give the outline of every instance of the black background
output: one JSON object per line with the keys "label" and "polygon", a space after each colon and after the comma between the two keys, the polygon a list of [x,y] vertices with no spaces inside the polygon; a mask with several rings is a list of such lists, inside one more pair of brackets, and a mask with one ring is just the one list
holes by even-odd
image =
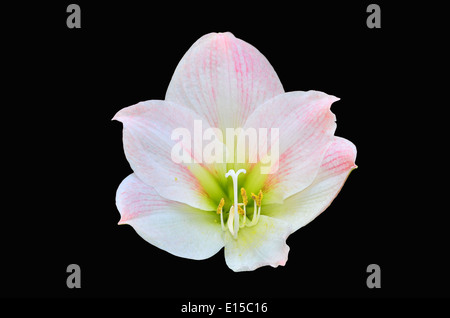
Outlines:
{"label": "black background", "polygon": [[[418,124],[411,117],[416,105],[404,96],[415,89],[407,84],[419,72],[410,46],[417,35],[415,27],[404,25],[405,8],[378,1],[382,14],[382,29],[368,29],[366,23],[368,2],[260,3],[252,6],[241,3],[201,4],[146,4],[77,2],[81,8],[81,29],[67,29],[66,24],[68,2],[18,6],[8,11],[18,17],[8,21],[5,67],[11,67],[7,86],[13,98],[9,108],[19,112],[5,118],[16,123],[5,143],[13,169],[4,172],[15,179],[5,197],[13,206],[4,210],[2,232],[1,297],[150,297],[156,306],[159,298],[184,300],[213,297],[218,299],[255,301],[259,299],[321,297],[450,297],[446,224],[441,218],[445,213],[424,196],[430,184],[419,180],[430,172],[419,156],[431,147],[420,140]],[[123,152],[121,123],[110,120],[119,109],[144,100],[163,99],[175,67],[188,48],[205,33],[229,31],[254,46],[265,55],[276,71],[286,91],[317,89],[342,98],[331,107],[337,118],[337,135],[351,140],[358,149],[357,166],[333,204],[315,220],[289,237],[287,242],[291,249],[286,267],[264,267],[252,272],[234,273],[225,265],[223,250],[205,261],[195,261],[176,257],[147,243],[128,225],[118,226],[119,214],[115,206],[115,191],[120,183],[131,171]],[[81,267],[81,289],[68,289],[66,267],[73,262]],[[366,267],[373,262],[381,267],[381,289],[368,289]],[[24,125],[27,137],[20,134]]]}

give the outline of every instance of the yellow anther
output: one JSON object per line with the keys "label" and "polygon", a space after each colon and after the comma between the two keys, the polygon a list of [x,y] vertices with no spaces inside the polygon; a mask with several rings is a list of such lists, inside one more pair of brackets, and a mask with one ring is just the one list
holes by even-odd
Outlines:
{"label": "yellow anther", "polygon": [[224,199],[223,197],[220,201],[220,202],[217,209],[217,214],[221,214],[222,213],[222,209],[224,205]]}
{"label": "yellow anther", "polygon": [[241,188],[241,195],[243,199],[243,202],[245,206],[248,204],[248,200],[246,192],[244,188]]}
{"label": "yellow anther", "polygon": [[240,206],[238,206],[238,214],[242,215],[246,214],[245,213],[242,207]]}
{"label": "yellow anther", "polygon": [[252,199],[256,202],[256,204],[259,208],[261,205],[261,203],[263,196],[261,189],[258,194],[258,196],[253,193],[251,195]]}

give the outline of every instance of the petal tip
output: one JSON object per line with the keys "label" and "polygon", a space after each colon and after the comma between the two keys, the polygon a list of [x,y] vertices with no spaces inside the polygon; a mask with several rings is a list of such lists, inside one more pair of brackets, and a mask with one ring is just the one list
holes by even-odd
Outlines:
{"label": "petal tip", "polygon": [[127,224],[127,220],[125,218],[121,217],[117,224],[120,225],[122,225]]}
{"label": "petal tip", "polygon": [[122,110],[120,110],[112,117],[111,121],[117,121],[121,122],[123,121],[119,118],[121,117],[120,115],[122,114],[120,114]]}
{"label": "petal tip", "polygon": [[340,98],[333,95],[329,95],[326,97],[328,97],[330,104],[330,105],[340,100]]}
{"label": "petal tip", "polygon": [[219,38],[225,37],[234,39],[236,37],[233,35],[234,34],[228,31],[224,31],[226,32],[214,32],[210,34],[216,37],[220,37]]}

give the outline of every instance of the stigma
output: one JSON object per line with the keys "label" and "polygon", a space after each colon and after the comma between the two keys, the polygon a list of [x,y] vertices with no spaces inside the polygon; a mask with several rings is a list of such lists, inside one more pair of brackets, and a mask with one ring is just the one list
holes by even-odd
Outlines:
{"label": "stigma", "polygon": [[261,213],[261,205],[263,194],[261,190],[259,191],[258,196],[252,193],[251,196],[254,202],[254,210],[252,220],[248,219],[247,214],[246,207],[248,203],[248,199],[246,191],[243,187],[239,190],[242,198],[242,203],[239,203],[238,192],[238,175],[241,173],[246,173],[246,169],[240,169],[236,172],[231,168],[225,175],[226,179],[231,176],[233,183],[233,202],[228,213],[228,218],[226,222],[224,222],[224,214],[223,209],[225,202],[224,197],[220,201],[217,209],[217,213],[220,214],[221,226],[223,231],[229,230],[234,239],[237,239],[239,229],[246,226],[250,227],[257,224]]}

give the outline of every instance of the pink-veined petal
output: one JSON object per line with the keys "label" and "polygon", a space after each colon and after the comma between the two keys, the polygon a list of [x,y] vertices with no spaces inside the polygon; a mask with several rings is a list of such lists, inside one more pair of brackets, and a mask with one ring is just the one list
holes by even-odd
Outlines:
{"label": "pink-veined petal", "polygon": [[218,252],[223,246],[222,232],[219,218],[216,213],[197,209],[185,204],[163,198],[151,187],[142,182],[135,174],[131,174],[121,182],[116,194],[116,204],[121,216],[120,224],[130,224],[143,239],[155,246],[177,256],[198,260],[209,258]]}
{"label": "pink-veined petal", "polygon": [[[216,210],[218,202],[217,198],[211,198],[202,185],[200,180],[195,176],[195,172],[203,171],[206,167],[196,162],[202,162],[202,152],[196,152],[194,139],[195,135],[195,121],[201,121],[202,129],[207,129],[206,122],[192,110],[170,102],[154,100],[149,100],[120,110],[113,119],[120,120],[124,124],[123,135],[124,151],[132,169],[143,182],[155,188],[160,195],[168,199],[179,201],[204,210]],[[182,146],[175,153],[180,155],[178,159],[191,160],[191,164],[185,164],[185,161],[179,162],[173,161],[172,152],[177,144]],[[220,189],[214,182],[214,178],[209,178],[209,188]],[[177,135],[173,136],[173,132],[181,129],[188,135],[183,137]],[[204,142],[200,131],[200,143]],[[220,192],[216,195],[220,199]],[[208,172],[202,175],[209,176]]]}
{"label": "pink-veined petal", "polygon": [[[248,119],[245,125],[245,129],[254,128],[260,130],[260,128],[267,128],[267,134],[259,134],[259,148],[250,148],[250,157],[258,156],[259,160],[267,160],[267,164],[255,165],[256,171],[252,171],[245,186],[253,192],[258,191],[261,184],[256,183],[252,186],[252,181],[255,174],[262,172],[262,167],[266,168],[267,177],[264,182],[265,203],[278,202],[302,190],[312,183],[318,171],[325,153],[332,141],[336,127],[335,116],[330,110],[331,104],[339,98],[316,91],[305,92],[297,91],[279,95],[268,101],[256,109]],[[278,129],[278,138],[272,139],[272,133],[268,134],[274,129]]]}
{"label": "pink-veined petal", "polygon": [[167,90],[165,99],[193,109],[207,119],[210,126],[223,129],[242,127],[247,117],[252,113],[255,108],[267,100],[284,92],[280,81],[273,68],[267,60],[256,48],[228,33],[210,33],[197,40],[182,58],[177,67]]}
{"label": "pink-veined petal", "polygon": [[225,257],[227,265],[234,271],[251,271],[263,266],[269,265],[275,267],[280,265],[284,266],[288,257],[289,247],[286,243],[286,239],[291,232],[290,225],[286,222],[262,215],[257,224],[251,227],[245,227],[239,230],[237,239],[233,239],[229,232],[226,233],[225,240]]}
{"label": "pink-veined petal", "polygon": [[357,153],[356,148],[351,142],[343,138],[335,137],[334,141],[328,149],[322,163],[318,173],[312,184],[302,191],[284,200],[284,204],[276,204],[264,206],[265,214],[275,218],[283,220],[291,224],[292,230],[295,231],[312,221],[328,207],[340,191],[351,171],[356,168],[355,162]]}

